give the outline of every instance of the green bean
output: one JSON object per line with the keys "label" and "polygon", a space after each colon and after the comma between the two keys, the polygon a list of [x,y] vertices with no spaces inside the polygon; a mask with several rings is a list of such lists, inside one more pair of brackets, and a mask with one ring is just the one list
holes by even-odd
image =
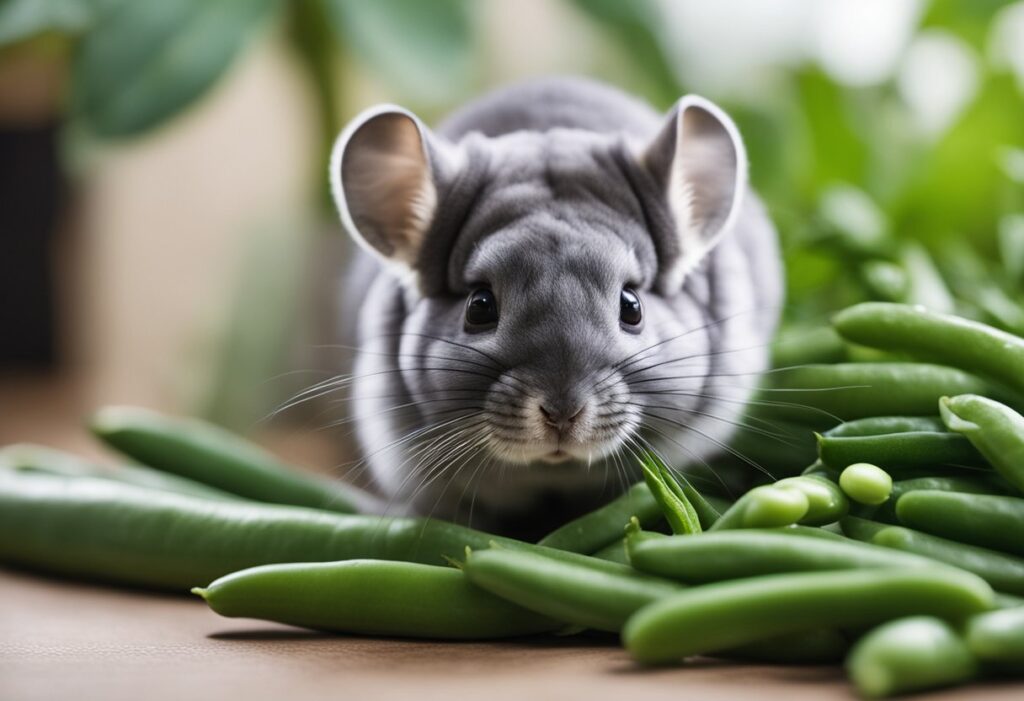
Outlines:
{"label": "green bean", "polygon": [[788,529],[709,532],[698,538],[668,537],[657,539],[636,539],[632,536],[627,538],[628,561],[638,570],[692,584],[697,584],[764,575],[792,572],[880,568],[917,567],[935,568],[937,563],[926,558],[900,553],[842,538],[835,539],[783,533]]}
{"label": "green bean", "polygon": [[888,470],[949,465],[972,467],[988,466],[983,457],[964,436],[946,432],[906,432],[900,433],[850,437],[841,437],[822,435],[818,437],[818,458],[826,465],[835,469],[841,469],[853,463],[870,463],[884,466]]}
{"label": "green bean", "polygon": [[952,430],[965,435],[984,457],[991,463],[995,470],[1020,492],[1024,493],[1024,416],[998,402],[984,397],[967,394],[950,398],[944,397],[940,402],[940,412],[945,423]]}
{"label": "green bean", "polygon": [[414,563],[369,560],[334,562],[273,564],[242,570],[216,580],[207,587],[191,590],[206,601],[212,610],[223,616],[255,618],[321,630],[349,633],[439,639],[485,639],[533,634],[555,630],[562,626],[555,621],[517,606],[471,585],[461,571],[452,568]]}
{"label": "green bean", "polygon": [[772,367],[777,368],[814,363],[835,363],[847,360],[848,351],[846,346],[835,330],[827,326],[817,325],[800,329],[786,328],[772,344],[771,349]]}
{"label": "green bean", "polygon": [[983,613],[973,617],[966,623],[965,634],[966,644],[975,657],[984,663],[996,663],[1002,668],[1007,665],[1019,675],[1024,668],[1024,606]]}
{"label": "green bean", "polygon": [[559,621],[601,630],[617,632],[631,615],[642,606],[681,590],[681,585],[625,568],[616,574],[587,564],[562,561],[534,552],[497,549],[473,551],[465,562],[464,571],[470,582],[509,601]]}
{"label": "green bean", "polygon": [[642,457],[640,464],[644,474],[645,482],[674,534],[689,534],[700,533],[702,529],[696,511],[684,492],[666,466],[655,456],[647,451]]}
{"label": "green bean", "polygon": [[829,426],[838,421],[848,421],[870,416],[886,415],[933,416],[938,398],[947,395],[974,393],[991,394],[991,387],[981,379],[957,369],[920,363],[879,362],[875,363],[851,363],[831,365],[810,365],[772,372],[769,376],[772,389],[782,391],[782,395],[770,391],[769,400],[777,403],[775,410],[778,418],[801,421],[811,426]]}
{"label": "green bean", "polygon": [[708,531],[729,530],[739,528],[764,528],[784,526],[796,523],[807,514],[809,506],[808,497],[802,492],[795,489],[778,488],[773,485],[764,485],[752,489],[739,498],[713,525]]}
{"label": "green bean", "polygon": [[1006,493],[987,476],[983,477],[949,477],[935,476],[901,480],[894,482],[892,492],[889,500],[873,513],[872,518],[877,521],[892,522],[896,521],[896,506],[903,495],[915,491],[934,490],[949,492],[961,492],[967,494],[1002,494]]}
{"label": "green bean", "polygon": [[598,559],[625,565],[629,565],[628,555],[626,549],[625,539],[623,538],[608,545],[592,554],[591,557]]}
{"label": "green bean", "polygon": [[770,575],[694,587],[648,605],[631,617],[622,631],[625,645],[635,659],[645,663],[657,663],[737,647],[754,641],[793,632],[824,628],[869,625],[904,616],[929,615],[956,621],[992,608],[993,592],[984,581],[968,573],[941,567],[904,570],[879,569]]}
{"label": "green bean", "polygon": [[104,443],[147,466],[206,484],[257,501],[315,508],[346,513],[370,509],[374,501],[371,496],[341,482],[292,469],[258,447],[218,427],[195,420],[172,418],[144,409],[132,407],[106,407],[95,414],[90,428]]}
{"label": "green bean", "polygon": [[919,358],[952,366],[986,377],[1024,394],[1024,339],[983,324],[952,315],[933,313],[922,308],[905,305],[865,302],[842,311],[833,318],[833,324],[842,337],[852,342],[889,351],[907,352]]}
{"label": "green bean", "polygon": [[908,493],[901,497],[896,505],[896,513],[901,523],[913,528],[958,541],[1017,555],[1024,556],[1024,499],[1014,497],[922,490]]}
{"label": "green bean", "polygon": [[644,527],[653,526],[663,519],[661,510],[644,481],[636,484],[616,499],[593,511],[563,525],[540,540],[538,544],[557,549],[580,553],[593,553],[621,538],[624,526],[632,516],[636,516]]}
{"label": "green bean", "polygon": [[994,588],[1002,592],[1020,595],[1024,594],[1024,559],[986,549],[949,540],[903,527],[870,523],[848,517],[842,521],[844,532],[850,537],[877,545],[923,556],[975,574],[986,580]]}
{"label": "green bean", "polygon": [[916,432],[945,432],[946,428],[938,416],[871,416],[864,418],[845,422],[825,432],[825,436],[838,438],[870,436],[899,433]]}
{"label": "green bean", "polygon": [[6,465],[11,469],[26,473],[39,473],[72,478],[81,477],[90,477],[194,496],[238,501],[239,496],[194,481],[141,466],[125,464],[109,467],[90,462],[72,454],[33,444],[12,444],[0,449],[0,466]]}
{"label": "green bean", "polygon": [[[444,564],[446,556],[459,556],[466,546],[487,548],[495,536],[435,520],[344,515],[303,508],[205,499],[163,492],[91,478],[69,479],[43,475],[0,475],[0,561],[67,575],[83,576],[118,583],[181,590],[251,566],[274,563],[368,558]],[[513,540],[497,539],[509,547],[526,545]]]}
{"label": "green bean", "polygon": [[859,640],[852,651],[847,663],[848,674],[861,694],[874,699],[907,692],[947,686],[968,681],[977,675],[977,662],[966,644],[946,621],[927,616],[915,616],[892,621],[878,627]]}
{"label": "green bean", "polygon": [[877,466],[866,463],[855,463],[845,468],[839,477],[839,484],[842,489],[850,498],[859,503],[869,505],[880,505],[889,499],[892,491],[893,481],[889,474]]}

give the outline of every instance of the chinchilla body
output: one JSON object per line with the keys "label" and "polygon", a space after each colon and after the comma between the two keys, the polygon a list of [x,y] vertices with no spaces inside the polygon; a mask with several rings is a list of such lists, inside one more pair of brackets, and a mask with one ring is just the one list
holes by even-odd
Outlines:
{"label": "chinchilla body", "polygon": [[352,370],[350,408],[363,463],[396,510],[439,516],[494,530],[532,535],[610,498],[640,477],[637,455],[652,449],[676,467],[704,463],[723,450],[767,361],[782,299],[782,275],[775,231],[761,204],[748,188],[745,150],[731,119],[706,100],[687,95],[666,116],[608,86],[576,79],[546,79],[502,89],[467,105],[433,130],[402,108],[384,105],[362,113],[340,136],[332,158],[331,181],[343,224],[361,248],[348,274],[339,315],[355,322],[345,343],[358,348]]}

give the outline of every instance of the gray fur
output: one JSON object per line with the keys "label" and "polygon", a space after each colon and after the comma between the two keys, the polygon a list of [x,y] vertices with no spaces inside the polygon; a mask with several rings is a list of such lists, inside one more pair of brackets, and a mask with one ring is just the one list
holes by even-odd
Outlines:
{"label": "gray fur", "polygon": [[[693,240],[676,230],[667,179],[675,113],[662,117],[645,105],[607,86],[576,79],[550,79],[502,89],[462,108],[432,133],[420,124],[437,203],[411,271],[380,262],[381,256],[362,251],[355,260],[342,314],[359,317],[356,338],[345,341],[357,347],[352,388],[356,433],[366,464],[396,510],[430,513],[501,531],[539,531],[608,498],[639,475],[632,454],[648,443],[676,464],[702,461],[719,451],[766,361],[781,302],[781,273],[775,232],[759,201],[748,191],[730,227],[681,279],[669,274]],[[497,295],[501,318],[493,330],[470,332],[463,325],[467,295],[484,283]],[[624,284],[636,288],[644,304],[644,320],[638,333],[619,324],[619,294]],[[567,416],[582,405],[578,418],[555,431],[538,412],[540,405]],[[696,149],[691,160],[715,178],[714,151]],[[554,452],[564,447],[577,457],[557,463]]]}

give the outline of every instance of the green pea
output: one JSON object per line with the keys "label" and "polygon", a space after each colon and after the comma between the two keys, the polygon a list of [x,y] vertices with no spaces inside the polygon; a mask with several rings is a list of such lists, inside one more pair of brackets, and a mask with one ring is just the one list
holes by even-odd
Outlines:
{"label": "green pea", "polygon": [[874,698],[962,683],[976,677],[978,664],[966,644],[946,621],[927,616],[916,616],[901,619],[881,625],[859,640],[851,652],[846,666],[851,679],[862,695]]}
{"label": "green pea", "polygon": [[646,606],[630,618],[623,630],[623,641],[634,658],[645,663],[658,663],[732,648],[761,639],[799,631],[869,625],[911,615],[930,615],[956,621],[991,608],[993,600],[992,588],[976,576],[950,568],[891,569],[770,575],[692,587]]}
{"label": "green pea", "polygon": [[1019,676],[1024,668],[1024,607],[1016,607],[980,614],[971,618],[966,624],[965,633],[966,644],[977,659],[985,663],[996,664],[1001,671],[1011,670]]}
{"label": "green pea", "polygon": [[1020,493],[1024,493],[1024,417],[1006,405],[985,397],[967,394],[950,398],[945,396],[940,402],[940,410],[943,420],[951,430],[965,435],[978,450],[1006,480],[1012,484]]}
{"label": "green pea", "polygon": [[95,414],[91,424],[92,432],[109,446],[145,465],[257,501],[315,508],[345,513],[374,510],[376,500],[368,494],[338,481],[306,473],[289,467],[258,447],[218,427],[197,420],[172,418],[144,409],[132,407],[106,407]]}
{"label": "green pea", "polygon": [[888,351],[909,353],[919,358],[948,365],[986,376],[1024,395],[1024,339],[983,324],[956,316],[936,313],[917,306],[880,303],[863,303],[844,310],[833,318],[833,325],[842,337],[851,342]]}
{"label": "green pea", "polygon": [[1004,496],[956,493],[930,490],[911,491],[901,497],[896,505],[896,513],[901,523],[913,528],[961,542],[1002,551],[1024,557],[1024,499]]}
{"label": "green pea", "polygon": [[786,529],[769,530],[743,530],[712,532],[691,538],[674,536],[654,539],[627,537],[627,546],[630,562],[636,569],[656,575],[695,584],[790,572],[878,568],[918,567],[935,568],[937,563],[927,558],[896,552],[842,538],[813,537],[785,533]]}
{"label": "green pea", "polygon": [[889,474],[877,466],[866,463],[856,463],[845,468],[839,477],[839,484],[843,491],[852,499],[860,504],[875,505],[881,504],[889,499],[893,486],[893,480]]}
{"label": "green pea", "polygon": [[806,513],[799,519],[799,523],[812,526],[823,525],[835,522],[847,514],[849,503],[847,497],[834,481],[822,475],[815,475],[811,474],[782,479],[774,483],[775,488],[794,489],[802,493],[808,499],[808,508]]}
{"label": "green pea", "polygon": [[470,584],[461,571],[452,568],[412,563],[369,560],[349,560],[338,562],[273,564],[242,570],[218,579],[205,588],[193,588],[193,592],[203,598],[212,610],[223,616],[255,618],[321,630],[349,633],[437,639],[485,639],[534,634],[559,629],[560,623],[510,603]]}

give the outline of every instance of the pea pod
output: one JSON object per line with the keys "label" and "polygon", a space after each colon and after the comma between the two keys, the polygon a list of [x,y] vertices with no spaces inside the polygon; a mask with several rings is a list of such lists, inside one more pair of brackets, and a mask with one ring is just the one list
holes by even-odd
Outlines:
{"label": "pea pod", "polygon": [[635,611],[650,602],[674,593],[683,588],[679,584],[624,568],[617,572],[594,568],[584,563],[570,563],[532,552],[494,549],[471,552],[464,565],[464,572],[472,583],[511,602],[563,622],[616,633]]}
{"label": "pea pod", "polygon": [[348,633],[439,639],[488,639],[540,633],[558,629],[561,624],[472,586],[462,572],[453,568],[413,563],[370,560],[349,560],[341,562],[297,563],[267,565],[239,571],[218,579],[205,588],[193,588],[213,610],[222,616],[256,618],[315,629]]}
{"label": "pea pod", "polygon": [[632,516],[636,516],[643,527],[651,527],[662,520],[662,511],[644,481],[634,485],[619,497],[605,505],[560,527],[540,540],[538,544],[557,549],[580,553],[593,553],[622,538],[623,528]]}
{"label": "pea pod", "polygon": [[890,471],[906,468],[930,467],[936,465],[947,465],[971,467],[988,467],[984,458],[964,436],[947,432],[905,432],[900,433],[865,436],[839,436],[819,435],[818,440],[818,457],[824,464],[834,469],[842,469],[851,464],[860,463],[876,464]]}
{"label": "pea pod", "polygon": [[708,531],[717,531],[741,528],[762,528],[779,527],[794,524],[807,515],[809,504],[807,496],[799,490],[778,488],[774,485],[763,485],[750,490],[738,499],[713,525]]}
{"label": "pea pod", "polygon": [[955,622],[990,608],[994,599],[991,588],[976,576],[949,568],[899,570],[881,569],[771,575],[693,587],[644,607],[629,620],[622,632],[626,647],[637,660],[646,663],[661,663],[694,655],[712,653],[782,634],[816,629],[869,625],[905,616],[930,615]]}
{"label": "pea pod", "polygon": [[771,372],[769,379],[773,390],[766,395],[767,400],[775,403],[774,409],[778,418],[803,422],[810,426],[830,426],[838,422],[883,415],[932,416],[940,396],[970,393],[991,394],[991,387],[981,379],[955,368],[918,363],[880,362],[876,363],[850,363],[831,365],[810,365]]}
{"label": "pea pod", "polygon": [[89,477],[125,483],[147,488],[201,497],[228,500],[239,500],[238,496],[194,481],[141,466],[124,464],[113,467],[104,466],[83,459],[72,454],[33,444],[13,444],[0,449],[0,465],[25,473],[37,473],[68,477]]}
{"label": "pea pod", "polygon": [[975,677],[978,671],[976,660],[963,640],[946,621],[926,616],[915,616],[892,621],[876,628],[861,639],[852,650],[846,666],[850,677],[860,693],[866,697],[879,698],[908,692],[947,686],[965,682]]}
{"label": "pea pod", "polygon": [[696,510],[672,474],[659,458],[650,453],[645,453],[640,461],[646,483],[673,533],[691,534],[700,533],[702,529]]}
{"label": "pea pod", "polygon": [[1024,607],[1016,607],[980,614],[971,618],[965,627],[965,637],[967,646],[977,659],[985,663],[996,664],[1003,670],[1011,670],[1019,676],[1024,668]]}
{"label": "pea pod", "polygon": [[[0,561],[67,575],[80,576],[120,583],[176,590],[207,583],[231,572],[262,564],[366,558],[444,564],[446,556],[460,556],[465,547],[487,548],[495,536],[436,520],[334,514],[305,508],[213,500],[151,490],[92,478],[68,479],[44,475],[0,475]],[[498,538],[509,547],[526,546],[515,541]]]}
{"label": "pea pod", "polygon": [[920,307],[881,303],[864,303],[849,308],[833,316],[833,325],[842,337],[851,342],[888,351],[905,352],[922,359],[955,367],[990,378],[1024,395],[1024,339],[983,324],[956,316],[932,312]]}
{"label": "pea pod", "polygon": [[896,513],[901,523],[913,528],[961,542],[1001,551],[1024,557],[1024,499],[1014,497],[921,490],[910,492],[901,497],[896,505]]}
{"label": "pea pod", "polygon": [[1005,405],[985,397],[968,394],[950,398],[944,397],[939,404],[943,420],[950,429],[966,436],[1002,477],[1012,484],[1019,492],[1024,493],[1024,416]]}
{"label": "pea pod", "polygon": [[936,568],[936,563],[931,560],[849,540],[785,534],[783,529],[769,530],[740,530],[707,533],[698,538],[669,537],[656,539],[627,538],[629,561],[637,570],[691,584],[698,584],[766,575],[794,572],[879,568],[919,567]]}
{"label": "pea pod", "polygon": [[368,494],[335,480],[301,472],[286,465],[258,447],[229,432],[198,420],[171,418],[149,410],[132,407],[105,407],[92,418],[91,429],[104,443],[142,464],[257,501],[315,508],[345,513],[375,510],[376,500]]}
{"label": "pea pod", "polygon": [[842,423],[825,432],[825,436],[838,438],[871,436],[887,434],[915,432],[943,432],[947,430],[938,416],[872,416]]}

